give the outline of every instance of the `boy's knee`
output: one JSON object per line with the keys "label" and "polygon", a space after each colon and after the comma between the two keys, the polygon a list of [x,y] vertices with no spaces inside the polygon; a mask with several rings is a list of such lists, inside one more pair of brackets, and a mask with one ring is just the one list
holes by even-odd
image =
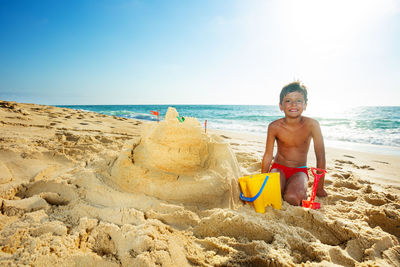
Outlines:
{"label": "boy's knee", "polygon": [[284,200],[290,204],[292,205],[299,206],[301,205],[302,197],[298,196],[297,194],[291,193],[286,193],[284,196]]}

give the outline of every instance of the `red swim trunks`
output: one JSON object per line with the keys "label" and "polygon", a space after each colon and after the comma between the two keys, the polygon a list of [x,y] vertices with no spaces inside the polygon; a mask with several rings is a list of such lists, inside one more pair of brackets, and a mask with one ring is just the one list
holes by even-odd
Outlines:
{"label": "red swim trunks", "polygon": [[292,175],[294,175],[295,173],[302,172],[306,174],[308,179],[309,179],[308,172],[308,170],[306,166],[293,168],[292,167],[288,167],[277,163],[273,163],[270,169],[270,171],[273,169],[278,169],[282,171],[285,175],[287,181]]}

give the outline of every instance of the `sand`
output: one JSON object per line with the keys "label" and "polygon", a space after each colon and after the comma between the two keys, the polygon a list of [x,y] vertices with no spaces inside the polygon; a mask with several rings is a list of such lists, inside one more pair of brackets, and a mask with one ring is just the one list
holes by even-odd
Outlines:
{"label": "sand", "polygon": [[[1,202],[0,227],[0,265],[13,266],[29,265],[42,266],[271,266],[400,266],[400,157],[364,153],[348,150],[327,148],[327,170],[326,187],[329,197],[316,199],[323,206],[319,211],[292,206],[283,201],[281,211],[268,206],[264,214],[256,213],[253,207],[240,201],[237,180],[240,176],[259,173],[265,142],[263,137],[209,130],[207,135],[193,117],[182,123],[174,119],[174,114],[158,124],[56,107],[0,101],[0,192]],[[308,166],[313,166],[316,162],[311,152]],[[312,178],[308,186],[311,191]]]}

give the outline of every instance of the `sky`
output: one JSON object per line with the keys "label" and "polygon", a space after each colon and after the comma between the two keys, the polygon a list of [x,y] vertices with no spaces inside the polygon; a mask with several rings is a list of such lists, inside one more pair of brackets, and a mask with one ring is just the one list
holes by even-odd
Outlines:
{"label": "sky", "polygon": [[309,94],[309,107],[318,107],[323,109],[353,106],[400,105],[400,0],[194,0],[188,1],[114,0],[42,0],[38,1],[0,0],[0,100],[57,105],[78,104],[252,104],[278,105],[280,89],[286,84],[299,79],[307,86]]}

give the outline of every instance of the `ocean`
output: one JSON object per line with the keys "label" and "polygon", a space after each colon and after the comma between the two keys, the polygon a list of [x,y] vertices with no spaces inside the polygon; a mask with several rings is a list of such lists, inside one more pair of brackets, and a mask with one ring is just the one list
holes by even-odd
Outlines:
{"label": "ocean", "polygon": [[[339,111],[335,111],[334,113],[305,111],[303,115],[311,117],[319,121],[326,145],[330,146],[353,149],[375,153],[392,154],[400,155],[400,106],[384,106],[380,107],[356,107]],[[156,116],[150,114],[151,110],[159,110],[160,116],[160,120],[162,120],[169,106],[175,107],[181,116],[186,117],[195,117],[204,125],[205,120],[207,120],[207,128],[238,132],[243,132],[257,135],[266,136],[267,132],[267,127],[269,123],[283,116],[278,106],[260,105],[68,105],[62,106],[58,105],[58,107],[63,107],[96,112],[103,114],[134,119],[152,121],[156,121]]]}

